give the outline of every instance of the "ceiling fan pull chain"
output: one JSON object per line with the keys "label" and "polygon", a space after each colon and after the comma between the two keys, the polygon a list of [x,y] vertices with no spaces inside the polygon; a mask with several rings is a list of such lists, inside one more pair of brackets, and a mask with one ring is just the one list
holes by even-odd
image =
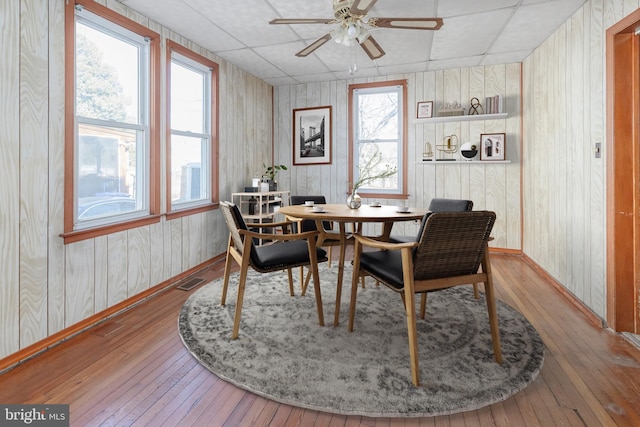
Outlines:
{"label": "ceiling fan pull chain", "polygon": [[356,43],[352,43],[349,50],[349,74],[352,75],[357,72],[357,66],[355,57],[356,57],[355,51],[356,47]]}

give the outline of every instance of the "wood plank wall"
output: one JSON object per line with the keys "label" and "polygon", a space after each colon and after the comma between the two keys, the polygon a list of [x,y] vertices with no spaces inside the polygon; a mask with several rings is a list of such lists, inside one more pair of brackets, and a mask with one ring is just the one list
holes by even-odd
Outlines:
{"label": "wood plank wall", "polygon": [[[275,120],[274,130],[276,162],[291,166],[292,162],[292,109],[330,105],[333,107],[332,128],[332,165],[293,166],[286,174],[290,181],[291,194],[324,194],[330,203],[346,202],[348,161],[347,144],[348,84],[405,79],[408,83],[408,146],[409,205],[426,209],[433,197],[468,198],[474,201],[474,209],[487,209],[496,211],[498,218],[494,231],[495,240],[492,246],[521,251],[520,192],[521,126],[520,97],[521,65],[517,63],[444,70],[348,81],[279,86],[274,89]],[[511,160],[511,164],[426,164],[421,160],[425,141],[429,141],[435,151],[435,143],[441,143],[444,136],[454,134],[459,137],[460,143],[469,142],[479,145],[480,133],[505,132],[507,136],[506,159]],[[443,123],[414,123],[417,102],[433,100],[435,112],[447,101],[459,100],[468,110],[471,98],[476,97],[484,102],[484,96],[505,95],[505,107],[510,116],[505,119],[465,122],[454,121]],[[417,234],[417,223],[395,224],[394,233]],[[397,200],[379,200],[388,204],[397,204]],[[365,232],[377,232],[374,226]],[[364,198],[363,203],[371,202]]]}
{"label": "wood plank wall", "polygon": [[523,153],[523,251],[528,256],[601,318],[606,318],[606,236],[605,151],[600,159],[594,157],[594,145],[599,142],[605,148],[606,95],[605,90],[605,30],[640,7],[639,0],[591,0],[581,8],[523,63],[523,108],[524,112]]}
{"label": "wood plank wall", "polygon": [[[434,99],[437,111],[444,101],[458,99],[466,105],[470,99],[504,92],[509,116],[506,120],[428,124],[409,123],[409,204],[425,208],[432,197],[470,197],[478,209],[491,209],[499,213],[494,246],[523,251],[598,315],[605,318],[605,225],[604,159],[593,159],[593,143],[604,142],[604,30],[640,7],[639,0],[591,0],[585,5],[522,64],[496,65],[390,76],[381,80],[407,79],[409,86],[409,116],[413,118],[416,102]],[[226,226],[216,211],[195,215],[69,245],[62,244],[64,116],[64,0],[6,0],[0,3],[1,58],[0,72],[0,165],[4,189],[0,193],[0,331],[0,359],[178,274],[224,251]],[[331,202],[340,203],[346,199],[347,176],[347,96],[349,83],[363,83],[365,79],[277,87],[273,96],[274,110],[272,122],[272,87],[113,0],[99,2],[220,63],[220,199],[230,199],[230,194],[242,188],[271,156],[271,128],[274,123],[274,162],[292,166],[292,109],[324,105],[333,105],[332,165],[293,167],[279,175],[281,189],[290,189],[293,194],[325,194]],[[462,142],[479,141],[480,132],[507,132],[507,165],[423,165],[420,160],[425,140],[434,143],[454,132]],[[523,133],[520,137],[520,72],[522,68]],[[415,224],[393,232],[415,233]],[[519,202],[522,166],[522,207]]]}
{"label": "wood plank wall", "polygon": [[[63,232],[64,164],[64,0],[5,0],[0,3],[0,34],[2,54],[0,65],[0,168],[2,180],[0,195],[0,325],[0,359],[20,350],[171,278],[224,252],[227,240],[227,230],[221,215],[213,211],[159,223],[71,244],[65,246],[59,235]],[[220,198],[230,200],[230,194],[250,182],[254,171],[271,158],[272,110],[272,87],[242,70],[113,0],[99,0],[102,4],[162,34],[162,54],[164,59],[166,38],[170,38],[217,62],[220,67]],[[163,169],[161,195],[166,195]],[[166,165],[164,149],[161,154],[161,166]],[[161,131],[163,148],[165,133]]]}

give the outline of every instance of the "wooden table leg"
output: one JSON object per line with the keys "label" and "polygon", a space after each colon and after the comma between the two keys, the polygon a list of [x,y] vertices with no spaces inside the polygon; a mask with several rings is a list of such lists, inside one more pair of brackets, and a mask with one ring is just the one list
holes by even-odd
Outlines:
{"label": "wooden table leg", "polygon": [[346,247],[346,241],[345,222],[339,222],[340,240],[340,250],[338,268],[338,279],[336,291],[335,316],[334,314],[334,327],[337,327],[339,324],[340,308],[341,295],[343,279],[344,266]]}

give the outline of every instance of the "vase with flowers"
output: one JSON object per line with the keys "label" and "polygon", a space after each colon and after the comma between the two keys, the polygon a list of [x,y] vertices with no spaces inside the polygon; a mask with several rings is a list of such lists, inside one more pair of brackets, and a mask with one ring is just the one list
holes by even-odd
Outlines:
{"label": "vase with flowers", "polygon": [[347,206],[352,209],[358,209],[362,203],[362,198],[357,192],[359,188],[378,179],[383,179],[395,175],[397,172],[397,168],[386,165],[381,168],[382,156],[377,146],[375,146],[376,150],[366,163],[361,167],[359,167],[359,173],[358,178],[352,185],[350,194],[347,198]]}

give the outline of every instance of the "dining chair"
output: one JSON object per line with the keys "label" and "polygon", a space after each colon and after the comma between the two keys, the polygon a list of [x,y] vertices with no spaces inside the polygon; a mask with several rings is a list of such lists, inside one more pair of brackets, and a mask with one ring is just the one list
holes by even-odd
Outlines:
{"label": "dining chair", "polygon": [[[348,330],[353,332],[359,278],[363,271],[403,297],[406,315],[412,379],[414,385],[419,386],[420,382],[419,376],[415,303],[415,293],[424,292],[433,292],[456,286],[480,282],[484,283],[487,307],[492,338],[494,358],[497,363],[502,363],[497,314],[488,246],[490,235],[496,216],[494,212],[486,211],[427,213],[423,219],[417,241],[402,243],[383,242],[365,237],[358,233],[354,235],[355,240],[351,298],[350,304]],[[363,247],[380,249],[363,251]]]}
{"label": "dining chair", "polygon": [[[473,201],[469,200],[459,199],[433,198],[430,203],[428,209],[431,212],[460,212],[471,211],[473,208]],[[389,242],[398,243],[413,242],[417,240],[418,236],[390,235]],[[425,318],[427,298],[427,293],[422,293],[420,304],[420,314],[421,320]],[[477,300],[479,297],[478,288],[477,284],[473,284],[474,296]]]}
{"label": "dining chair", "polygon": [[[263,273],[281,270],[287,270],[290,296],[294,296],[292,269],[301,266],[309,266],[313,279],[319,324],[324,327],[324,322],[318,270],[318,262],[327,261],[326,250],[316,247],[316,238],[319,231],[311,231],[299,233],[291,233],[291,222],[275,222],[268,225],[273,229],[281,229],[282,233],[265,233],[253,231],[249,229],[237,205],[224,201],[219,204],[229,230],[229,235],[221,301],[221,305],[225,305],[232,260],[235,260],[240,267],[237,298],[232,335],[232,339],[236,339],[238,335],[247,275],[249,267],[258,272]],[[259,246],[254,242],[262,239],[274,241],[270,244]]]}
{"label": "dining chair", "polygon": [[[328,266],[331,268],[332,248],[340,245],[340,234],[334,231],[334,224],[330,221],[323,221],[323,238],[319,241],[319,245],[328,249]],[[303,205],[307,201],[312,201],[316,204],[326,205],[326,198],[322,195],[292,195],[290,198],[290,205]],[[290,220],[295,222],[294,228],[294,232],[300,231],[304,232],[317,230],[316,221],[308,219],[300,220],[296,220],[290,217]],[[310,278],[309,272],[303,282],[304,272],[301,266],[301,271],[302,295],[305,295]],[[350,238],[346,243],[352,244]]]}
{"label": "dining chair", "polygon": [[[292,195],[290,198],[290,205],[303,205],[307,201],[312,201],[316,204],[322,205],[326,204],[326,200],[325,196],[319,195]],[[294,226],[294,232],[296,232],[299,223],[301,231],[313,231],[317,230],[315,221],[307,219],[296,222]],[[339,246],[340,243],[338,238],[334,239],[325,240],[325,244],[322,245],[328,248],[328,266],[331,267],[331,250],[333,246]],[[331,232],[333,229],[333,225],[331,221],[322,221],[324,231]]]}

